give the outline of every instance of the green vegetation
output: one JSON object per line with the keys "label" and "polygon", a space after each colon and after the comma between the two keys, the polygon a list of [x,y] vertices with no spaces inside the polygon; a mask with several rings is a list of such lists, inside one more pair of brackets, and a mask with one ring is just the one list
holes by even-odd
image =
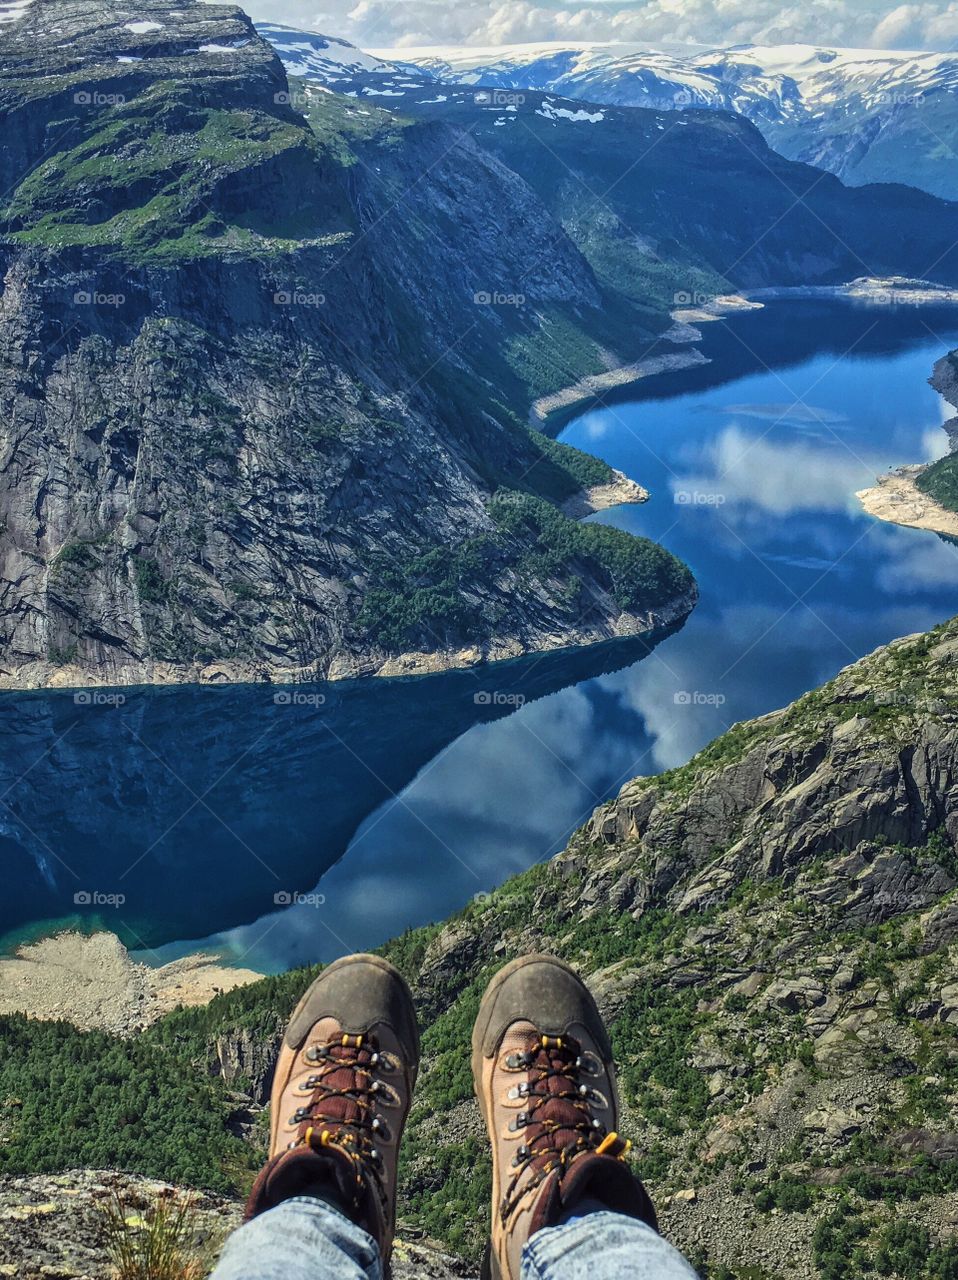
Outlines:
{"label": "green vegetation", "polygon": [[527,494],[503,493],[496,496],[490,505],[490,514],[500,529],[514,536],[522,535],[524,540],[533,539],[532,550],[524,553],[519,570],[541,580],[560,574],[574,561],[581,560],[599,566],[608,576],[612,596],[621,610],[636,611],[662,605],[690,591],[694,581],[688,568],[657,544],[610,526],[593,523],[583,524],[565,517],[548,503]]}
{"label": "green vegetation", "polygon": [[122,1042],[102,1032],[81,1032],[64,1023],[40,1023],[16,1015],[0,1017],[0,1173],[46,1172],[85,1167],[115,1167],[173,1181],[225,1191],[250,1181],[257,1162],[257,1152],[229,1132],[227,1122],[233,1109],[223,1085],[197,1064],[195,1045],[168,1043],[161,1054],[147,1035]]}
{"label": "green vegetation", "polygon": [[[314,207],[322,211],[323,223],[315,212],[303,212],[312,201],[301,200],[292,213],[277,199],[274,212],[252,215],[235,212],[244,205],[224,193],[248,172],[274,170],[280,157],[306,183],[316,141],[302,123],[257,109],[221,108],[199,105],[194,86],[185,80],[157,80],[131,99],[90,114],[87,132],[74,146],[47,157],[22,180],[9,199],[4,217],[15,239],[25,244],[88,245],[119,251],[132,260],[178,260],[227,251],[264,252],[292,245],[303,237],[336,239],[348,230],[344,197],[333,192]],[[107,79],[101,91],[109,97]]]}
{"label": "green vegetation", "polygon": [[[460,642],[483,642],[505,615],[505,604],[488,600],[488,585],[510,571],[531,582],[550,583],[560,599],[575,605],[583,592],[581,576],[595,574],[606,583],[615,602],[622,610],[641,611],[663,605],[687,593],[694,583],[690,572],[680,561],[655,543],[606,525],[584,524],[563,515],[549,503],[528,493],[499,493],[488,506],[498,533],[477,535],[455,546],[436,546],[404,560],[382,558],[370,566],[370,586],[357,622],[390,651]],[[584,454],[573,462],[583,474],[601,474]]]}
{"label": "green vegetation", "polygon": [[137,556],[134,561],[134,575],[137,593],[141,602],[156,605],[164,604],[169,598],[170,590],[169,583],[163,576],[156,562],[141,556]]}
{"label": "green vegetation", "polygon": [[439,646],[467,635],[480,636],[486,631],[478,603],[469,601],[464,594],[485,577],[494,552],[493,540],[486,535],[468,539],[457,547],[438,546],[412,557],[406,562],[381,560],[369,568],[373,585],[367,592],[357,623],[390,652],[420,645],[427,648]]}
{"label": "green vegetation", "polygon": [[[582,489],[607,483],[613,478],[613,468],[598,458],[567,444],[561,443],[538,431],[526,428],[530,444],[541,460],[533,463],[524,478],[529,491],[557,501],[570,496]],[[558,482],[551,478],[547,481],[544,474],[547,469],[560,472]]]}
{"label": "green vegetation", "polygon": [[918,476],[915,483],[919,489],[948,510],[958,512],[958,454],[951,454],[929,465]]}
{"label": "green vegetation", "polygon": [[859,1214],[847,1200],[843,1201],[819,1222],[813,1235],[813,1255],[821,1280],[847,1280],[850,1275],[875,1275],[903,1280],[958,1280],[958,1243],[936,1243],[927,1229],[907,1219],[896,1218],[877,1229],[874,1217]]}

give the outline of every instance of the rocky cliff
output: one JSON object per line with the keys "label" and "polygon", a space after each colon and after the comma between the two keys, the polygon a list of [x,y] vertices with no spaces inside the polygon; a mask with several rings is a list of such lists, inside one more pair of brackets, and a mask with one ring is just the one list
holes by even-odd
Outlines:
{"label": "rocky cliff", "polygon": [[[345,97],[316,110],[292,94],[280,61],[237,8],[155,0],[131,15],[78,0],[32,0],[0,26],[0,181],[8,194],[0,223],[0,404],[4,426],[0,444],[0,682],[9,685],[332,677],[380,671],[426,670],[640,632],[683,615],[695,597],[690,574],[651,544],[556,523],[553,505],[610,476],[607,466],[529,431],[521,422],[533,394],[595,368],[599,342],[642,333],[641,318],[628,301],[611,295],[525,182],[442,124],[409,132]],[[522,512],[489,505],[494,494],[524,498]],[[563,334],[562,358],[549,357],[555,330]]]}
{"label": "rocky cliff", "polygon": [[[468,1073],[468,1040],[480,993],[493,972],[512,956],[538,947],[565,956],[584,972],[611,1026],[636,1162],[661,1208],[663,1227],[711,1277],[845,1279],[878,1274],[943,1280],[958,1263],[958,620],[881,649],[782,711],[735,727],[680,770],[632,781],[577,834],[563,853],[482,897],[444,924],[409,932],[383,949],[410,977],[419,1003],[425,1057],[402,1168],[403,1230],[439,1239],[468,1266],[484,1232],[489,1169]],[[80,1167],[91,1160],[223,1189],[223,1173],[259,1159],[257,1110],[269,1084],[269,1046],[311,973],[300,971],[218,997],[205,1009],[170,1014],[114,1056],[108,1044],[61,1027],[53,1040],[35,1022],[3,1024],[16,1050],[0,1061],[0,1096],[16,1099],[0,1110],[0,1170],[12,1176]],[[109,1064],[113,1092],[138,1089],[146,1063],[165,1112],[190,1134],[202,1118],[205,1158],[171,1123],[168,1143],[129,1145],[98,1110],[87,1129],[59,1129],[43,1142],[43,1090],[33,1074],[35,1056],[92,1090]]]}
{"label": "rocky cliff", "polygon": [[[553,950],[583,968],[612,1026],[638,1161],[664,1210],[665,1229],[703,1265],[736,1276],[859,1276],[884,1259],[885,1274],[945,1275],[958,1254],[951,1240],[958,1217],[958,1041],[958,912],[953,901],[958,869],[958,623],[898,641],[783,711],[736,727],[681,770],[629,783],[552,862],[505,886],[421,943],[415,967],[430,1051],[408,1176],[432,1225],[445,1218],[441,1200],[429,1191],[429,1170],[466,1167],[478,1129],[450,1043],[463,1034],[480,989],[498,963],[531,948]],[[906,1238],[925,1243],[928,1270],[902,1271],[895,1262],[895,1216]],[[854,1243],[856,1260],[840,1257]]]}

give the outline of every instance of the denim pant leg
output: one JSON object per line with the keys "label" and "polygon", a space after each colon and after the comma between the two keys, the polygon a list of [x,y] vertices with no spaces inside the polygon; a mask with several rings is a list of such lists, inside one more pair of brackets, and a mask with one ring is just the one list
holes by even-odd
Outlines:
{"label": "denim pant leg", "polygon": [[557,1226],[544,1228],[531,1237],[523,1249],[521,1271],[522,1280],[697,1280],[694,1270],[679,1252],[650,1227],[641,1221],[608,1211],[595,1211]]}
{"label": "denim pant leg", "polygon": [[261,1214],[241,1227],[229,1238],[210,1280],[382,1280],[382,1270],[378,1247],[369,1235],[326,1202],[313,1197],[294,1197]]}

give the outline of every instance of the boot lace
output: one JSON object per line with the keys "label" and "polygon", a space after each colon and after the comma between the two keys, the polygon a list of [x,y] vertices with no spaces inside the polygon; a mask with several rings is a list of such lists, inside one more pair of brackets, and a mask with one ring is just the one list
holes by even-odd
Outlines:
{"label": "boot lace", "polygon": [[601,1064],[573,1038],[541,1036],[527,1050],[509,1054],[504,1061],[505,1070],[523,1074],[526,1078],[508,1091],[511,1098],[525,1098],[525,1106],[510,1123],[510,1130],[524,1130],[524,1137],[512,1162],[514,1172],[505,1190],[499,1210],[505,1221],[525,1198],[557,1169],[561,1178],[573,1161],[586,1152],[608,1155],[624,1160],[632,1143],[607,1130],[593,1114],[593,1106],[608,1100],[584,1078],[601,1074]]}
{"label": "boot lace", "polygon": [[381,1192],[383,1157],[376,1142],[389,1141],[392,1136],[388,1122],[380,1112],[381,1108],[400,1106],[400,1099],[394,1088],[379,1076],[399,1071],[399,1064],[392,1056],[380,1050],[374,1036],[341,1034],[306,1048],[303,1055],[306,1062],[317,1067],[298,1087],[305,1097],[288,1122],[299,1125],[296,1137],[289,1145],[290,1151],[304,1145],[320,1152],[337,1152],[351,1163],[358,1187],[364,1184],[364,1175],[371,1172]]}

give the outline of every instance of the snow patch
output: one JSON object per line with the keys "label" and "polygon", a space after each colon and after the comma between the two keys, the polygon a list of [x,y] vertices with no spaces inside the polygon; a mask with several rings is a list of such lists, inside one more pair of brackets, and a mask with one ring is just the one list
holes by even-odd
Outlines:
{"label": "snow patch", "polygon": [[573,110],[562,107],[556,107],[550,100],[544,100],[541,109],[536,108],[536,114],[550,120],[565,119],[576,122],[598,123],[605,119],[605,113],[601,110],[590,112],[584,109]]}
{"label": "snow patch", "polygon": [[125,24],[125,29],[135,34],[144,34],[165,29],[163,24],[155,21],[139,21]]}

